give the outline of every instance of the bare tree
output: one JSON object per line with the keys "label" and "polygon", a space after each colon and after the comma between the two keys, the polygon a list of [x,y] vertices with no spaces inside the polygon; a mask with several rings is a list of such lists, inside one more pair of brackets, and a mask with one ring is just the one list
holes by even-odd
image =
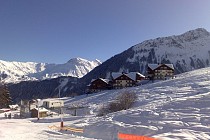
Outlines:
{"label": "bare tree", "polygon": [[99,111],[98,116],[103,116],[109,113],[115,112],[123,110],[126,110],[132,107],[132,106],[135,102],[137,98],[136,94],[134,93],[125,92],[123,93],[122,93],[118,96],[117,97],[114,101],[110,103],[106,106],[102,107]]}

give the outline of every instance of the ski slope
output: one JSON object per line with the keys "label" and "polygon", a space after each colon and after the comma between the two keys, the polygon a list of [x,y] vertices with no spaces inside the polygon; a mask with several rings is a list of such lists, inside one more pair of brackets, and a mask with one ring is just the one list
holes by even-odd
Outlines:
{"label": "ski slope", "polygon": [[[66,107],[72,107],[76,106],[81,107],[85,107],[83,111],[90,110],[89,114],[76,116],[71,116],[69,110],[64,110],[65,115],[64,118],[64,126],[68,126],[76,128],[83,128],[85,133],[75,133],[68,131],[50,130],[48,126],[55,125],[59,126],[60,117],[49,117],[36,121],[36,119],[4,119],[1,113],[2,117],[0,120],[0,139],[12,139],[12,136],[17,136],[16,139],[27,139],[29,136],[32,139],[94,139],[113,140],[117,140],[117,133],[124,133],[142,135],[157,138],[161,140],[206,140],[210,139],[210,68],[205,68],[177,75],[175,79],[157,82],[155,83],[119,90],[110,90],[88,95],[84,95],[73,98],[63,98]],[[133,107],[128,110],[119,111],[102,117],[97,117],[96,115],[101,107],[107,104],[116,98],[119,94],[124,92],[135,92],[138,96],[137,101]]]}

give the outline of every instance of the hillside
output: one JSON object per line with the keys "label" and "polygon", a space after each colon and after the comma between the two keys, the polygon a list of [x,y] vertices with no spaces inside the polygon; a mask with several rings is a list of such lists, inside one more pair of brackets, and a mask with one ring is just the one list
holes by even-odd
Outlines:
{"label": "hillside", "polygon": [[[209,66],[210,58],[210,33],[204,29],[198,28],[199,29],[192,30],[180,35],[174,36],[164,37],[148,40],[145,41],[129,48],[123,52],[112,57],[93,69],[84,76],[78,79],[76,84],[72,85],[72,82],[67,83],[63,88],[61,95],[84,94],[88,85],[92,79],[95,79],[100,77],[105,78],[109,78],[111,72],[133,71],[137,71],[143,74],[146,74],[147,64],[150,63],[173,63],[175,70],[175,74],[177,74],[197,69],[203,68]],[[36,88],[36,89],[31,96],[40,97],[40,94],[44,94],[45,88]],[[18,95],[16,88],[20,89],[21,84],[17,84],[19,85],[14,85],[10,86],[13,95]],[[40,77],[39,74],[44,75],[47,75],[47,70],[34,75]],[[25,94],[29,94],[25,88],[22,88],[23,99]],[[30,84],[30,87],[26,87],[31,89],[37,85]]]}
{"label": "hillside", "polygon": [[75,125],[86,127],[85,136],[101,139],[116,139],[116,135],[118,132],[129,133],[140,135],[145,135],[159,138],[162,140],[172,140],[194,139],[205,140],[210,139],[210,111],[210,103],[209,105],[210,97],[210,68],[201,69],[177,75],[176,79],[159,82],[142,86],[118,90],[106,91],[92,95],[88,97],[77,97],[66,102],[67,106],[75,105],[84,106],[90,106],[93,112],[97,113],[97,110],[111,101],[122,92],[135,92],[138,96],[138,100],[134,106],[134,107],[128,110],[112,113],[104,117],[90,117],[76,122]]}
{"label": "hillside", "polygon": [[69,76],[76,77],[80,78],[92,70],[92,69],[101,64],[100,60],[90,61],[80,58],[74,58],[63,64],[50,64],[46,63],[26,62],[9,62],[0,60],[0,75],[2,80],[7,83],[15,83],[23,81],[27,81],[42,80],[56,78],[60,76]]}
{"label": "hillside", "polygon": [[[49,129],[49,126],[55,125],[59,126],[60,119],[57,117],[48,117],[37,121],[36,119],[16,120],[8,120],[0,119],[1,124],[0,128],[5,127],[5,129],[0,129],[0,138],[8,139],[15,135],[17,139],[22,139],[27,137],[25,136],[31,136],[30,139],[54,139],[52,138],[61,139],[92,139],[117,140],[117,132],[139,135],[144,135],[164,140],[181,140],[185,139],[192,140],[206,140],[210,139],[210,103],[209,105],[210,97],[210,68],[205,68],[198,70],[196,70],[178,75],[175,79],[169,80],[146,85],[118,90],[110,90],[88,95],[83,95],[72,98],[62,98],[65,102],[65,107],[69,107],[76,106],[85,107],[83,111],[85,112],[90,109],[89,114],[77,116],[71,116],[68,110],[64,110],[64,125],[71,127],[84,129],[84,134],[67,131],[62,131],[54,129]],[[97,117],[98,110],[103,106],[114,100],[119,94],[125,92],[137,94],[137,101],[131,109],[115,112],[102,117]],[[19,129],[13,132],[13,136],[8,133],[15,127]],[[35,133],[28,132],[29,125],[30,129]],[[7,127],[5,125],[14,125],[14,127]]]}
{"label": "hillside", "polygon": [[110,74],[110,72],[134,71],[138,71],[146,75],[147,64],[152,63],[172,63],[175,69],[175,73],[177,74],[189,71],[196,69],[207,67],[210,65],[210,33],[204,29],[198,28],[199,29],[192,30],[180,35],[174,36],[165,37],[161,37],[154,39],[147,40],[143,42],[133,46],[123,52],[112,57],[106,61],[101,65],[86,75],[82,78],[82,82],[90,82],[92,78],[104,77],[108,77]]}

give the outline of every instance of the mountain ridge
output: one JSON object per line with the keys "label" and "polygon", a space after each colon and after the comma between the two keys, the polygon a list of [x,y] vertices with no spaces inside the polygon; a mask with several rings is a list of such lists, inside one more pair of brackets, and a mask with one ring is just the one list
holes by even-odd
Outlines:
{"label": "mountain ridge", "polygon": [[[103,78],[109,78],[111,72],[124,72],[122,71],[130,72],[134,72],[136,71],[146,75],[147,67],[147,63],[170,63],[174,65],[175,70],[175,74],[186,72],[196,69],[198,69],[210,66],[210,34],[205,29],[200,28],[192,30],[176,36],[163,37],[144,41],[140,43],[129,48],[121,53],[115,55],[96,67],[88,73],[81,78],[74,80],[67,83],[62,87],[61,92],[61,96],[69,96],[76,95],[85,94],[87,86],[91,81],[92,79]],[[44,89],[40,88],[36,88],[36,92],[32,92],[37,96],[42,95],[46,95],[46,97],[51,97],[54,95],[51,93],[45,93]],[[9,86],[14,95],[20,94],[15,89],[22,86],[23,84]],[[22,99],[28,91],[26,89],[21,95]],[[31,88],[35,87],[34,84],[30,84]],[[50,82],[46,82],[51,86],[55,86],[50,84]],[[57,88],[59,84],[58,83],[54,89]]]}
{"label": "mountain ridge", "polygon": [[[0,60],[0,76],[2,81],[8,83],[14,83],[22,81],[38,80],[42,80],[47,79],[56,78],[60,76],[67,76],[78,77],[80,78],[97,66],[101,64],[102,63],[98,60],[93,61],[89,61],[85,59],[79,58],[75,58],[71,59],[67,62],[63,64],[51,64],[47,63],[27,62],[18,62],[12,61],[12,62]],[[70,60],[74,60],[75,61],[70,61]]]}
{"label": "mountain ridge", "polygon": [[188,31],[180,35],[174,35],[167,37],[160,37],[144,41],[129,48],[121,53],[117,54],[104,62],[99,66],[95,68],[90,72],[79,80],[83,84],[77,90],[84,89],[87,84],[93,79],[101,77],[105,78],[109,77],[111,72],[136,71],[146,75],[147,73],[147,63],[170,63],[174,65],[175,70],[175,74],[177,74],[189,71],[196,69],[207,67],[210,65],[210,33],[206,30],[202,28],[196,28],[198,29]]}

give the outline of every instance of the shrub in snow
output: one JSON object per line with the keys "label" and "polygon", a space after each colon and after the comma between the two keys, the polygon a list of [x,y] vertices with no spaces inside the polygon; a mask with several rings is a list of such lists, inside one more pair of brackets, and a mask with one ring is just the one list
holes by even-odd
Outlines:
{"label": "shrub in snow", "polygon": [[137,98],[136,94],[134,93],[125,92],[123,93],[118,96],[117,97],[114,101],[110,103],[106,106],[104,106],[100,109],[98,115],[96,116],[103,116],[109,113],[115,112],[123,110],[126,110],[130,108],[135,102]]}

